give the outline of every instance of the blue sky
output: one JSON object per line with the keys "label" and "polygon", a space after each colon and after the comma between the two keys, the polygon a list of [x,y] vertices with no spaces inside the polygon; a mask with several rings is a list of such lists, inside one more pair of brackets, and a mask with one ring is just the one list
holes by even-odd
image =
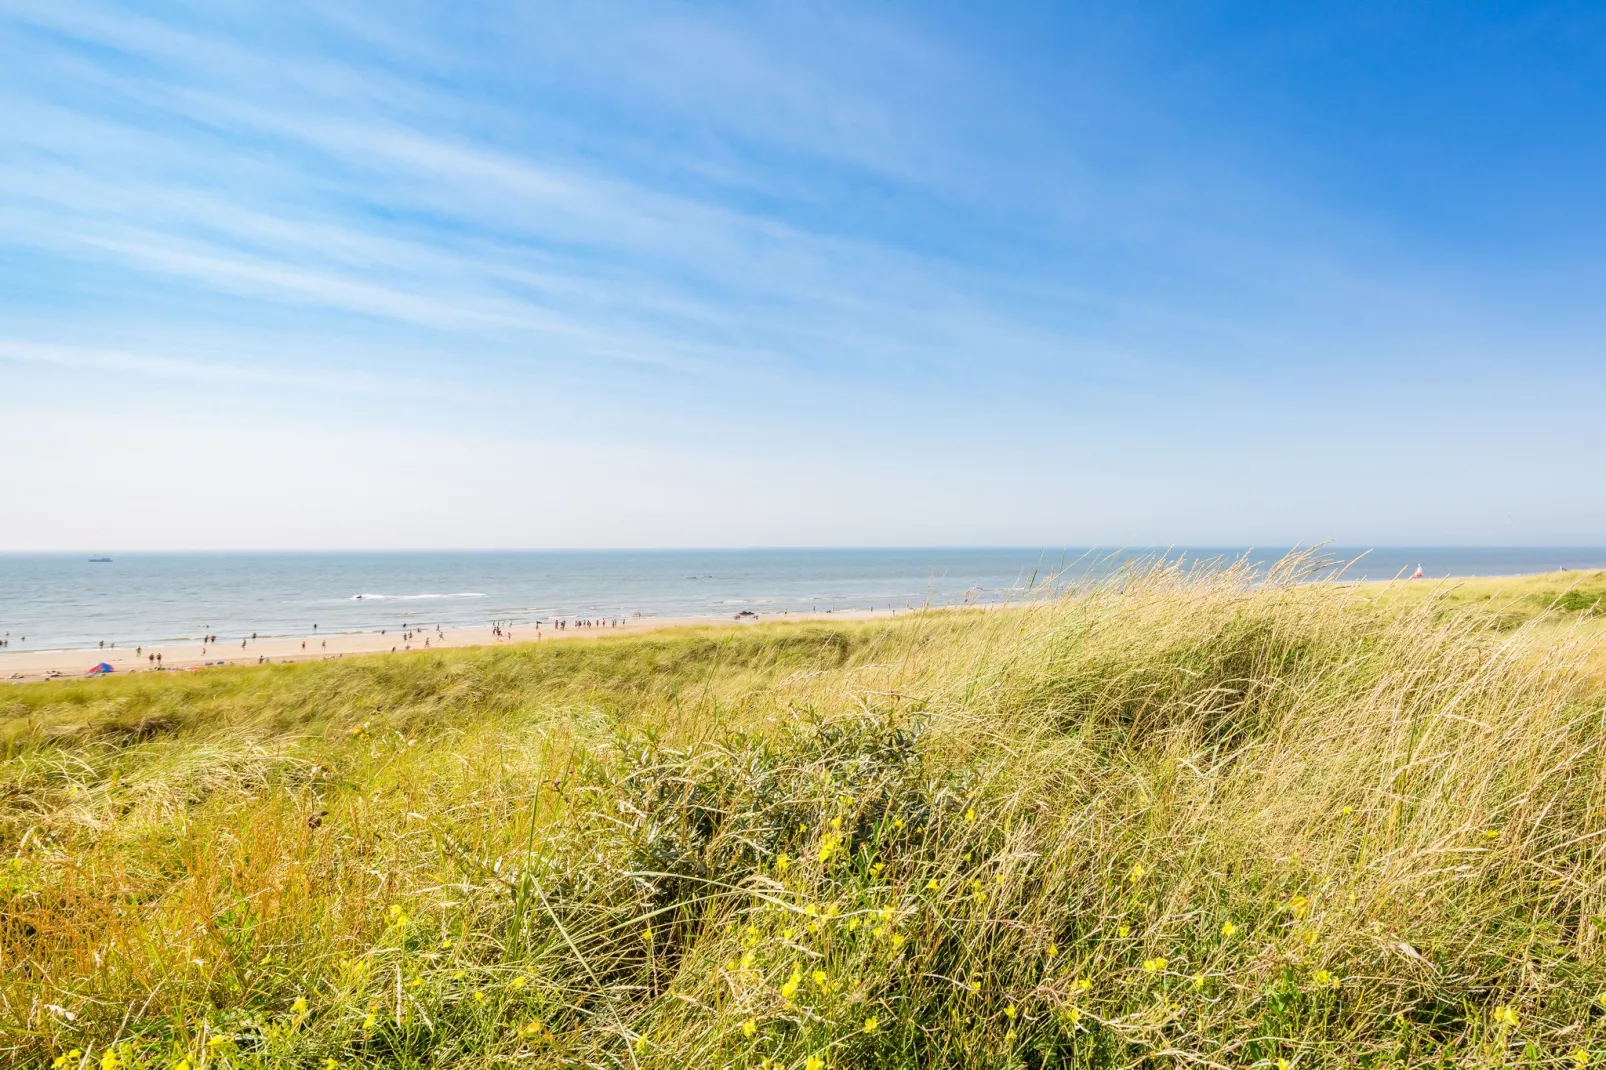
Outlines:
{"label": "blue sky", "polygon": [[1606,543],[1606,10],[1597,5],[1196,4],[106,4],[0,0],[0,502],[0,548],[1001,544]]}

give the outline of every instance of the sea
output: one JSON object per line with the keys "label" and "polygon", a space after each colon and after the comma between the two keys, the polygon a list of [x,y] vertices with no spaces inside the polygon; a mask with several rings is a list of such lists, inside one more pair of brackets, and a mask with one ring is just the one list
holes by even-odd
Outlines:
{"label": "sea", "polygon": [[[1057,585],[1089,582],[1135,562],[1165,559],[1194,563],[1243,559],[1263,570],[1284,554],[1282,549],[1172,548],[982,548],[546,551],[91,553],[0,553],[0,634],[14,651],[189,642],[209,633],[228,638],[330,634],[416,626],[514,625],[558,619],[719,618],[749,610],[763,619],[785,614],[1009,602],[1036,596]],[[1426,577],[1489,576],[1606,567],[1606,548],[1322,547],[1328,565],[1311,578],[1384,579],[1409,575],[1420,568]]]}

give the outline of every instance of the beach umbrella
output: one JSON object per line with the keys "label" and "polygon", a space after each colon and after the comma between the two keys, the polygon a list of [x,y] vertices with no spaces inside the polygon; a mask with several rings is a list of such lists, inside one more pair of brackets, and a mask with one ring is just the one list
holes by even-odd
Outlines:
{"label": "beach umbrella", "polygon": [[113,667],[108,663],[102,662],[88,670],[88,675],[99,675],[114,672]]}

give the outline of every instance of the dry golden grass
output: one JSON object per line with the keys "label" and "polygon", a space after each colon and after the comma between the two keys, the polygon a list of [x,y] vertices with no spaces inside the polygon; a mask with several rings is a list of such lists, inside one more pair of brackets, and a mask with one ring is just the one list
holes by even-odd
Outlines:
{"label": "dry golden grass", "polygon": [[1587,605],[1527,615],[1444,592],[1301,584],[1297,560],[1264,583],[1239,570],[1149,570],[1004,612],[946,613],[864,624],[765,627],[15,688],[5,692],[2,834],[11,860],[0,877],[0,1062],[68,1066],[774,1066],[1577,1066],[1604,1057],[1602,688]]}

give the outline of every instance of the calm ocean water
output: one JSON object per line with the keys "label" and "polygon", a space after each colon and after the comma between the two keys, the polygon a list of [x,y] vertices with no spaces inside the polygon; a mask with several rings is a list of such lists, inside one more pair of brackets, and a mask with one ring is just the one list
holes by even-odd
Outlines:
{"label": "calm ocean water", "polygon": [[[1237,557],[1242,550],[1174,548],[1168,551],[989,549],[271,553],[116,553],[109,562],[91,562],[89,554],[0,554],[0,634],[10,638],[12,651],[91,647],[102,640],[123,645],[193,640],[204,634],[273,636],[341,632],[394,628],[406,623],[463,627],[501,619],[518,623],[562,617],[727,616],[748,608],[764,617],[786,611],[845,610],[1008,600],[1023,596],[1033,580],[1058,571],[1077,577],[1106,573],[1128,559],[1165,553],[1195,558]],[[1517,574],[1557,569],[1606,567],[1606,548],[1391,548],[1373,550],[1345,573],[1354,578],[1389,578],[1422,567],[1427,576]],[[1347,561],[1363,551],[1328,547],[1329,557]],[[1271,552],[1250,555],[1262,563],[1280,555]]]}

